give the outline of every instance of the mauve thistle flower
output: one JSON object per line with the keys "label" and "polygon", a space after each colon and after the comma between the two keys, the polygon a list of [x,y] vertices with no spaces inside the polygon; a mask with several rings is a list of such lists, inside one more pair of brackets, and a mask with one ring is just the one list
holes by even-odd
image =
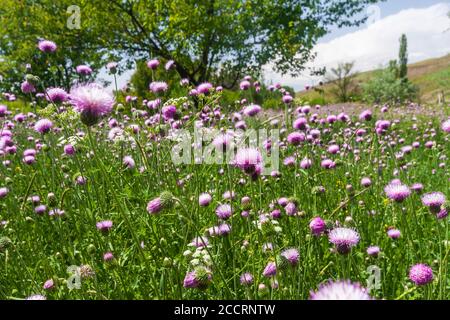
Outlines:
{"label": "mauve thistle flower", "polygon": [[36,91],[34,85],[27,81],[23,81],[21,85],[21,91],[26,94],[31,93]]}
{"label": "mauve thistle flower", "polygon": [[388,237],[392,239],[398,239],[401,235],[401,234],[400,230],[392,228],[393,229],[389,229],[387,232]]}
{"label": "mauve thistle flower", "polygon": [[90,75],[92,73],[92,69],[89,66],[85,65],[79,65],[76,67],[76,71],[78,74],[85,75]]}
{"label": "mauve thistle flower", "polygon": [[372,183],[371,179],[367,177],[363,177],[361,180],[361,184],[362,186],[367,188],[368,187],[372,184]]}
{"label": "mauve thistle flower", "polygon": [[154,93],[159,93],[164,92],[168,90],[168,85],[166,82],[160,81],[150,82],[149,89]]}
{"label": "mauve thistle flower", "polygon": [[301,117],[297,119],[293,122],[293,128],[297,130],[305,130],[307,127],[307,119],[303,117]]}
{"label": "mauve thistle flower", "polygon": [[197,90],[198,93],[202,94],[206,94],[213,90],[213,85],[211,83],[207,83],[207,82],[199,85],[196,90]]}
{"label": "mauve thistle flower", "polygon": [[194,288],[205,289],[208,285],[209,283],[212,279],[212,275],[210,270],[205,267],[202,266],[197,268],[193,271],[192,272],[188,272],[185,277],[183,282],[183,286],[186,288]]}
{"label": "mauve thistle flower", "polygon": [[253,282],[253,277],[251,273],[247,272],[247,273],[242,274],[240,278],[240,283],[245,286],[248,286],[252,284]]}
{"label": "mauve thistle flower", "polygon": [[266,266],[263,272],[263,276],[266,277],[271,277],[276,275],[277,271],[276,264],[273,262],[269,262]]}
{"label": "mauve thistle flower", "polygon": [[364,120],[366,121],[370,121],[372,118],[372,114],[371,110],[367,110],[363,111],[359,116],[359,118],[362,122]]}
{"label": "mauve thistle flower", "polygon": [[312,219],[309,225],[311,232],[314,236],[319,236],[326,231],[326,224],[324,220],[320,217],[316,217]]}
{"label": "mauve thistle flower", "polygon": [[282,98],[282,101],[286,104],[288,104],[292,102],[293,101],[293,97],[291,95],[287,94],[288,95],[284,95]]}
{"label": "mauve thistle flower", "polygon": [[5,198],[8,193],[9,193],[9,189],[5,187],[1,187],[0,190],[0,199]]}
{"label": "mauve thistle flower", "polygon": [[408,186],[404,185],[400,183],[395,183],[391,182],[391,183],[387,185],[384,189],[385,192],[388,198],[397,202],[402,202],[409,196],[411,192]]}
{"label": "mauve thistle flower", "polygon": [[293,248],[290,249],[286,249],[279,255],[283,258],[292,266],[296,266],[298,264],[299,260],[299,253],[297,249]]}
{"label": "mauve thistle flower", "polygon": [[423,184],[419,183],[415,183],[411,186],[411,190],[415,191],[416,193],[420,193],[423,189],[424,188]]}
{"label": "mauve thistle flower", "polygon": [[42,119],[38,121],[37,121],[34,126],[34,130],[39,133],[44,134],[49,133],[53,126],[53,124],[50,120],[46,119]]}
{"label": "mauve thistle flower", "polygon": [[80,113],[82,122],[89,126],[96,124],[101,117],[111,112],[112,109],[115,102],[114,98],[102,87],[94,83],[91,83],[86,85],[81,85],[73,87],[70,92],[70,102],[76,111]]}
{"label": "mauve thistle flower", "polygon": [[421,198],[422,203],[429,208],[432,213],[439,213],[441,209],[441,206],[445,203],[446,199],[445,195],[441,192],[432,192],[430,193],[424,194]]}
{"label": "mauve thistle flower", "polygon": [[43,289],[48,290],[50,290],[54,288],[54,283],[53,279],[50,279],[46,281],[45,282],[43,286]]}
{"label": "mauve thistle flower", "polygon": [[306,158],[304,158],[300,163],[300,167],[303,169],[309,169],[312,165],[312,161],[310,159]]}
{"label": "mauve thistle flower", "polygon": [[71,156],[75,154],[75,149],[73,145],[69,144],[68,144],[64,146],[64,154],[65,154],[69,156]]}
{"label": "mauve thistle flower", "polygon": [[7,106],[3,105],[0,105],[0,117],[5,117],[8,111]]}
{"label": "mauve thistle flower", "polygon": [[329,237],[329,241],[335,245],[338,252],[342,254],[346,254],[349,253],[352,247],[357,245],[360,239],[358,234],[355,230],[347,228],[340,227],[331,230],[328,236]]}
{"label": "mauve thistle flower", "polygon": [[244,109],[243,113],[247,116],[251,117],[255,116],[259,113],[260,113],[262,109],[261,108],[260,106],[255,104],[251,104]]}
{"label": "mauve thistle flower", "polygon": [[53,41],[45,40],[41,40],[40,42],[39,40],[38,46],[39,50],[46,53],[51,53],[56,51],[57,47],[57,46]]}
{"label": "mauve thistle flower", "polygon": [[443,219],[447,217],[449,212],[449,208],[448,210],[445,206],[443,206],[440,211],[436,214],[437,219]]}
{"label": "mauve thistle flower", "polygon": [[135,163],[134,159],[130,156],[125,156],[123,159],[123,164],[129,169],[134,169],[135,167]]}
{"label": "mauve thistle flower", "polygon": [[417,264],[413,266],[412,266],[409,271],[409,279],[419,286],[425,285],[433,281],[433,272],[431,268],[428,265],[424,264]]}
{"label": "mauve thistle flower", "polygon": [[109,262],[113,260],[114,260],[114,256],[112,252],[107,252],[103,255],[103,259],[105,262]]}
{"label": "mauve thistle flower", "polygon": [[201,247],[205,247],[209,245],[209,241],[207,237],[196,237],[188,244],[191,246],[199,248]]}
{"label": "mauve thistle flower", "polygon": [[36,206],[34,210],[36,214],[41,215],[42,215],[47,211],[47,207],[44,205],[39,205],[37,206]]}
{"label": "mauve thistle flower", "polygon": [[107,232],[111,230],[113,226],[113,222],[110,220],[103,220],[105,221],[100,221],[96,223],[96,226],[99,231],[103,232]]}
{"label": "mauve thistle flower", "polygon": [[353,283],[348,280],[345,281],[335,281],[337,282],[330,281],[324,284],[320,285],[319,289],[315,292],[311,291],[309,300],[374,300],[367,292],[365,288],[361,287],[359,283]]}
{"label": "mauve thistle flower", "polygon": [[238,150],[234,160],[234,164],[243,171],[248,174],[253,174],[257,171],[259,166],[261,166],[262,158],[261,154],[257,149],[253,148],[243,148]]}
{"label": "mauve thistle flower", "polygon": [[251,83],[249,81],[245,80],[242,81],[242,83],[241,81],[239,86],[241,90],[247,90],[251,87]]}
{"label": "mauve thistle flower", "polygon": [[377,246],[371,246],[369,247],[368,247],[366,251],[369,256],[377,257],[378,256],[380,252],[380,248]]}
{"label": "mauve thistle flower", "polygon": [[295,146],[300,144],[301,142],[305,141],[305,136],[303,133],[297,132],[292,132],[287,136],[287,140],[289,144],[295,145]]}
{"label": "mauve thistle flower", "polygon": [[219,205],[216,209],[216,214],[219,219],[225,220],[231,217],[232,213],[232,209],[230,205],[228,204],[221,204],[223,205]]}
{"label": "mauve thistle flower", "polygon": [[153,70],[154,70],[158,67],[160,63],[159,60],[155,59],[153,59],[147,62],[147,67]]}
{"label": "mauve thistle flower", "polygon": [[174,69],[176,65],[175,66],[175,62],[174,60],[170,60],[166,62],[165,66],[165,70],[168,71]]}
{"label": "mauve thistle flower", "polygon": [[107,63],[106,67],[109,71],[112,74],[116,74],[117,72],[118,63],[116,62],[110,62],[108,63]]}
{"label": "mauve thistle flower", "polygon": [[446,120],[445,122],[443,122],[441,127],[444,132],[449,133],[450,133],[450,119]]}
{"label": "mauve thistle flower", "polygon": [[64,102],[68,99],[69,95],[68,94],[65,90],[61,88],[56,87],[54,88],[50,88],[46,90],[46,99],[50,102],[56,103],[60,103]]}
{"label": "mauve thistle flower", "polygon": [[286,214],[289,216],[295,216],[298,211],[297,207],[295,203],[295,202],[290,201],[285,207]]}
{"label": "mauve thistle flower", "polygon": [[211,203],[212,199],[211,195],[207,193],[201,193],[199,197],[199,205],[205,207],[209,205]]}

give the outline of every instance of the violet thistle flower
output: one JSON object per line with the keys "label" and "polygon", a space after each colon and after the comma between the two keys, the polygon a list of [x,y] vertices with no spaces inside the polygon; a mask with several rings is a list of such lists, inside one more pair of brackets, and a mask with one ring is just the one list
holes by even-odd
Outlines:
{"label": "violet thistle flower", "polygon": [[110,231],[111,230],[113,226],[113,222],[110,220],[104,220],[96,223],[96,226],[98,230],[104,233],[106,233]]}
{"label": "violet thistle flower", "polygon": [[252,284],[253,284],[253,275],[251,273],[247,272],[240,276],[240,283],[244,286],[248,286]]}
{"label": "violet thistle flower", "polygon": [[45,53],[52,53],[56,51],[57,47],[57,46],[53,41],[45,40],[41,40],[40,42],[39,40],[38,46],[39,50]]}
{"label": "violet thistle flower", "polygon": [[387,232],[388,237],[392,239],[396,239],[400,238],[401,234],[400,230],[392,228],[393,229],[389,229]]}
{"label": "violet thistle flower", "polygon": [[272,277],[276,275],[277,274],[277,270],[276,265],[274,262],[269,262],[266,266],[263,272],[263,276],[266,277]]}
{"label": "violet thistle flower", "polygon": [[326,228],[326,224],[324,220],[320,217],[316,217],[312,219],[309,225],[311,232],[314,236],[319,236],[325,232]]}
{"label": "violet thistle flower", "polygon": [[298,264],[300,255],[297,249],[291,248],[292,249],[287,249],[283,251],[280,255],[286,262],[292,266],[296,266]]}
{"label": "violet thistle flower", "polygon": [[368,247],[366,251],[369,256],[376,257],[378,256],[381,250],[380,249],[378,246],[371,246],[369,247]]}
{"label": "violet thistle flower", "polygon": [[168,90],[168,85],[166,82],[160,81],[150,82],[149,89],[154,93],[159,93],[164,92]]}
{"label": "violet thistle flower", "polygon": [[427,206],[432,213],[439,213],[441,209],[441,206],[445,203],[446,199],[445,195],[441,192],[432,192],[430,193],[424,194],[421,198],[423,205]]}
{"label": "violet thistle flower", "polygon": [[201,193],[199,197],[199,205],[205,207],[209,205],[211,203],[212,199],[211,195],[207,193]]}
{"label": "violet thistle flower", "polygon": [[43,134],[49,133],[53,126],[53,124],[50,120],[46,119],[42,119],[38,121],[37,121],[34,126],[35,131],[40,133]]}
{"label": "violet thistle flower", "polygon": [[155,59],[153,59],[147,62],[147,67],[153,70],[157,69],[157,68],[159,65],[160,64],[159,60]]}
{"label": "violet thistle flower", "polygon": [[54,88],[50,88],[46,90],[46,97],[47,101],[55,103],[61,103],[67,101],[69,97],[68,93],[64,90],[64,89],[56,87]]}
{"label": "violet thistle flower", "polygon": [[245,108],[243,112],[246,116],[250,117],[254,117],[255,116],[259,113],[260,113],[262,109],[261,108],[260,106],[255,104],[251,104]]}
{"label": "violet thistle flower", "polygon": [[147,205],[147,209],[148,213],[153,214],[157,214],[161,212],[163,210],[169,209],[174,205],[175,201],[175,199],[171,192],[165,191],[160,194],[160,196],[150,201]]}
{"label": "violet thistle flower", "polygon": [[320,285],[319,289],[315,292],[311,291],[310,294],[310,300],[374,300],[367,292],[365,288],[361,287],[359,283],[353,283],[348,280],[345,281],[335,281],[337,282],[330,281],[324,284]]}
{"label": "violet thistle flower", "polygon": [[391,181],[391,183],[387,185],[384,189],[385,192],[388,198],[396,202],[402,202],[409,196],[411,192],[408,186],[404,185],[400,183],[392,183]]}
{"label": "violet thistle flower", "polygon": [[433,281],[433,272],[431,268],[428,265],[424,264],[417,264],[413,266],[412,266],[409,271],[409,279],[417,285],[420,286],[425,285]]}
{"label": "violet thistle flower", "polygon": [[88,126],[91,126],[97,123],[101,117],[111,112],[115,101],[114,99],[107,91],[97,84],[92,83],[85,85],[80,85],[72,88],[70,92],[70,102],[76,111],[80,113],[82,122]]}
{"label": "violet thistle flower", "polygon": [[90,75],[92,73],[92,69],[89,66],[85,65],[78,65],[76,68],[76,72],[81,75]]}
{"label": "violet thistle flower", "polygon": [[175,66],[175,62],[174,60],[170,60],[166,62],[165,66],[165,70],[168,71],[174,69],[176,65]]}
{"label": "violet thistle flower", "polygon": [[232,213],[233,213],[232,210],[231,206],[228,204],[221,204],[223,205],[219,205],[216,209],[216,214],[219,219],[225,220],[231,217]]}
{"label": "violet thistle flower", "polygon": [[199,94],[207,94],[211,91],[213,90],[213,85],[210,83],[203,83],[199,85],[196,90]]}
{"label": "violet thistle flower", "polygon": [[449,133],[450,133],[450,119],[448,119],[444,122],[443,122],[441,127],[444,132]]}
{"label": "violet thistle flower", "polygon": [[50,290],[54,288],[54,283],[53,279],[50,279],[46,281],[45,282],[43,286],[43,289],[46,290]]}
{"label": "violet thistle flower", "polygon": [[235,165],[246,173],[251,175],[256,172],[262,161],[262,157],[260,153],[257,149],[251,148],[244,148],[238,150],[234,161]]}
{"label": "violet thistle flower", "polygon": [[340,227],[331,230],[328,236],[329,237],[329,241],[335,245],[337,252],[342,254],[346,254],[350,252],[352,247],[357,245],[360,239],[358,234],[355,230],[347,228]]}
{"label": "violet thistle flower", "polygon": [[36,91],[36,90],[33,84],[27,81],[23,81],[21,85],[21,91],[26,94],[31,93]]}
{"label": "violet thistle flower", "polygon": [[0,199],[5,198],[9,192],[9,189],[5,187],[1,187],[0,190]]}

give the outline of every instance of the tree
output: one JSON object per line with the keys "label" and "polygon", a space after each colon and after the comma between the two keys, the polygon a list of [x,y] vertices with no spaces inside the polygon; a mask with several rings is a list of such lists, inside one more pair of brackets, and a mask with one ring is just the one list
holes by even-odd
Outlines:
{"label": "tree", "polygon": [[[26,73],[26,65],[30,64],[32,73],[38,75],[47,86],[60,86],[68,89],[74,83],[73,71],[76,66],[82,64],[89,64],[94,72],[92,76],[96,75],[103,63],[112,57],[106,49],[105,39],[92,33],[87,21],[81,24],[80,29],[66,27],[71,14],[67,9],[73,4],[73,0],[63,0],[53,1],[49,0],[35,1],[2,0],[0,8],[0,64],[0,74],[3,79],[2,87],[17,91]],[[54,41],[58,46],[58,50],[52,54],[45,54],[36,49],[39,39],[48,39]],[[44,88],[36,88],[40,91]]]}
{"label": "tree", "polygon": [[[286,74],[297,75],[304,70],[304,64],[315,56],[312,50],[318,39],[326,34],[332,26],[356,26],[364,23],[367,17],[359,15],[367,5],[381,0],[163,0],[82,0],[76,1],[81,11],[81,30],[70,30],[65,27],[67,16],[62,9],[74,3],[70,0],[44,0],[26,1],[4,0],[2,5],[7,14],[2,16],[2,26],[8,26],[8,30],[0,31],[2,48],[16,47],[23,43],[32,43],[33,47],[37,36],[45,37],[60,43],[61,47],[71,48],[72,52],[63,52],[67,60],[78,59],[91,64],[107,63],[107,53],[111,52],[121,57],[127,65],[134,65],[135,60],[155,57],[176,62],[176,69],[182,78],[188,78],[195,84],[218,77],[228,87],[232,87],[247,73],[257,75],[263,65],[272,65],[274,70]],[[14,56],[17,51],[8,49],[1,53],[7,59]],[[21,25],[24,20],[31,26],[22,31],[15,25]],[[20,50],[22,56],[31,55],[29,50]]]}
{"label": "tree", "polygon": [[326,81],[333,84],[331,91],[337,98],[341,102],[348,102],[356,90],[356,86],[354,80],[356,74],[353,70],[354,66],[354,62],[347,63],[339,63],[338,68],[331,68],[331,73],[326,76]]}
{"label": "tree", "polygon": [[398,77],[404,81],[408,81],[407,77],[408,67],[408,61],[407,42],[407,38],[405,34],[402,34],[402,35],[400,39],[399,60]]}

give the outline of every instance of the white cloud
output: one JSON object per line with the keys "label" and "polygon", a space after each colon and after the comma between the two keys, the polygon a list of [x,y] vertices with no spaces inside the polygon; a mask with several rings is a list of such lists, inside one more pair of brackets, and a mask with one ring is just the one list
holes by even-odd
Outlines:
{"label": "white cloud", "polygon": [[[381,65],[387,65],[388,61],[397,58],[400,37],[404,32],[408,38],[409,63],[411,63],[430,58],[443,56],[450,53],[450,31],[445,32],[450,26],[450,19],[447,15],[450,10],[450,3],[440,3],[427,8],[403,10],[396,14],[381,19],[363,29],[345,35],[324,43],[317,44],[314,50],[318,53],[314,62],[308,65],[319,67],[334,67],[340,62],[355,61],[355,69],[359,71],[365,71],[377,68]],[[265,77],[268,81],[278,82],[293,87],[297,90],[302,90],[305,86],[321,80],[317,78],[313,79],[307,75],[296,78],[288,76],[283,76],[267,70]]]}

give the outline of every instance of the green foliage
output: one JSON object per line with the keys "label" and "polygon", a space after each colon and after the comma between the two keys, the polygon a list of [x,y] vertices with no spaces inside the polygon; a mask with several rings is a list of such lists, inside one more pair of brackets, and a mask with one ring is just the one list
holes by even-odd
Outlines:
{"label": "green foliage", "polygon": [[[3,0],[0,10],[0,54],[10,64],[0,69],[1,74],[17,88],[23,73],[24,64],[30,63],[40,71],[51,70],[46,66],[50,63],[55,68],[45,75],[46,84],[70,86],[69,70],[82,63],[91,65],[95,71],[111,59],[121,57],[126,62],[122,67],[131,67],[137,59],[147,59],[152,56],[167,60],[174,59],[181,78],[188,78],[195,84],[214,78],[222,79],[225,87],[232,88],[244,74],[259,74],[262,66],[271,63],[276,71],[298,75],[313,55],[311,51],[319,38],[326,34],[331,26],[341,27],[359,25],[365,21],[367,17],[357,15],[365,9],[367,4],[375,3],[379,0],[316,1],[304,0],[248,0],[195,1],[177,0],[80,0],[75,2],[71,0],[43,0],[29,1]],[[58,53],[48,61],[36,51],[36,42],[41,37],[55,41],[59,46]],[[74,4],[80,7],[81,29],[69,29],[66,25],[70,15],[66,9]]]}
{"label": "green foliage", "polygon": [[372,79],[371,79],[366,83],[362,85],[363,89],[363,97],[366,102],[373,103],[387,103],[396,104],[411,100],[415,100],[417,97],[418,90],[416,86],[409,82],[406,82],[398,78],[394,71],[390,67],[388,69],[377,71]]}
{"label": "green foliage", "polygon": [[351,100],[353,95],[355,95],[357,91],[357,87],[355,81],[354,81],[356,74],[353,69],[354,67],[354,62],[350,62],[346,63],[339,63],[337,68],[332,68],[330,73],[327,77],[327,81],[333,85],[330,90],[333,95],[337,98],[338,102],[347,102]]}

